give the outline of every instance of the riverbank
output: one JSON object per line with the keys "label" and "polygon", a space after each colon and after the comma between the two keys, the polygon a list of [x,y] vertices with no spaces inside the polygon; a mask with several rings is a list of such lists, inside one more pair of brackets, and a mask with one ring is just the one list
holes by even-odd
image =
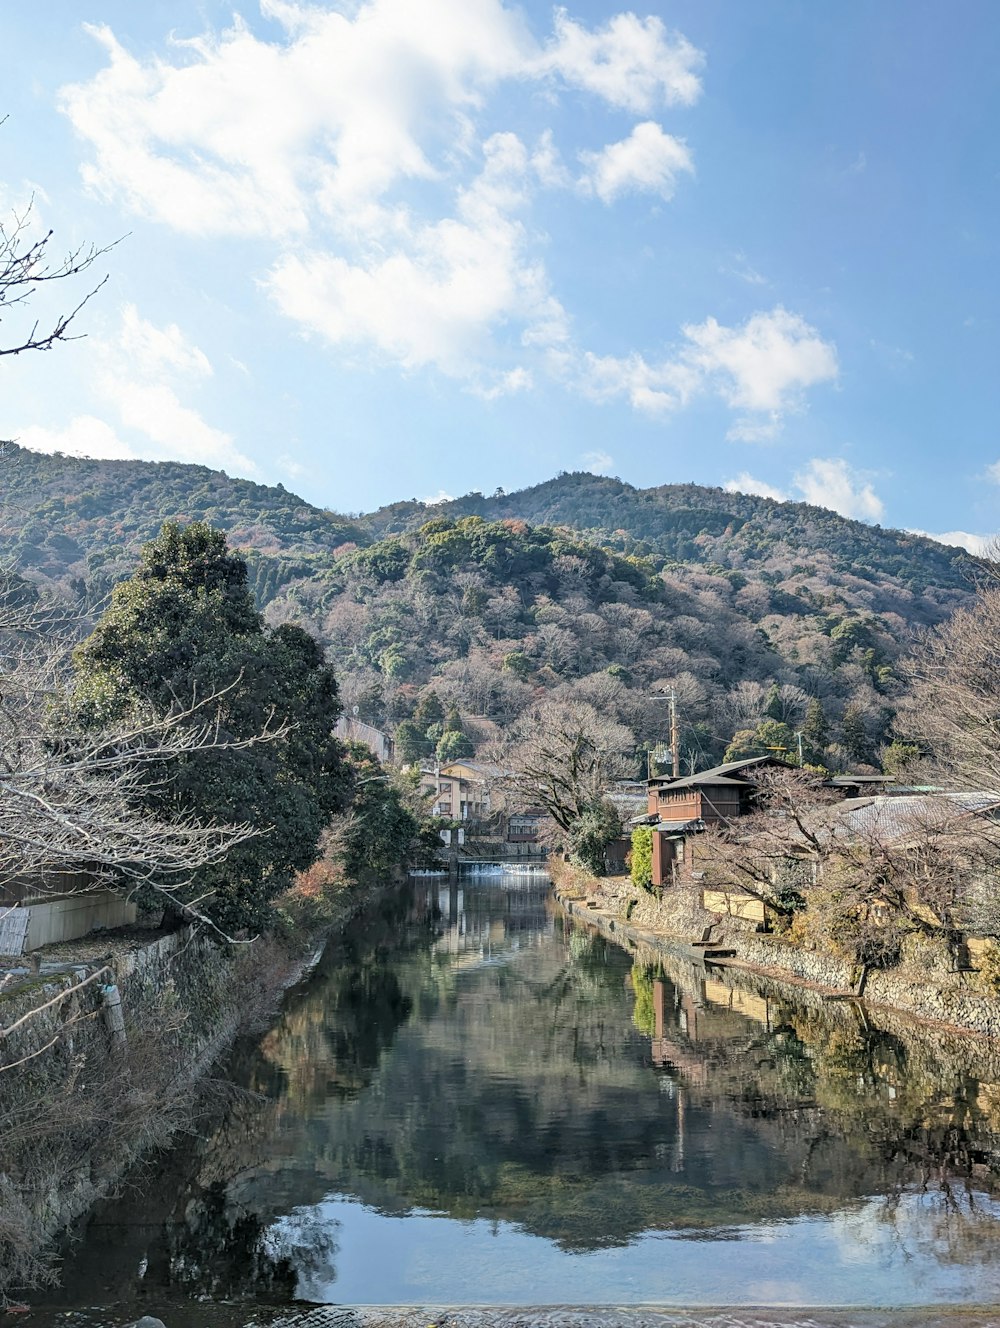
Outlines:
{"label": "riverbank", "polygon": [[329,902],[323,917],[242,946],[220,947],[187,926],[167,933],[129,929],[38,952],[38,973],[12,976],[0,993],[0,1158],[0,1307],[15,1288],[44,1285],[53,1281],[52,1247],[58,1233],[114,1188],[129,1167],[194,1123],[205,1108],[210,1071],[241,1033],[266,1024],[284,992],[304,978],[331,939],[388,888],[380,881],[346,888]]}
{"label": "riverbank", "polygon": [[711,926],[711,940],[720,950],[732,952],[718,963],[816,990],[827,998],[858,1000],[957,1032],[1000,1039],[1000,995],[985,990],[976,971],[956,971],[945,946],[915,941],[903,964],[896,968],[882,971],[862,970],[843,957],[799,945],[784,936],[756,931],[752,922],[707,911],[700,903],[700,892],[681,889],[664,890],[659,897],[634,885],[628,877],[596,878],[565,862],[555,861],[551,866],[556,896],[569,912],[590,921],[616,939],[659,947],[684,956]]}

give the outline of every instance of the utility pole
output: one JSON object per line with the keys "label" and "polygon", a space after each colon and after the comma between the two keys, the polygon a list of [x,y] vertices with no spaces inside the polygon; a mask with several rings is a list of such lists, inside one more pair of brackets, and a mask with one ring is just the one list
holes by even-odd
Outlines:
{"label": "utility pole", "polygon": [[[665,696],[669,703],[671,771],[673,779],[679,777],[681,773],[681,765],[676,691],[672,686],[666,694],[661,693],[652,695],[648,699],[657,700],[662,700]],[[649,769],[649,756],[647,756],[647,769]]]}
{"label": "utility pole", "polygon": [[804,765],[803,750],[803,735],[802,731],[796,731],[794,735],[797,741],[798,755],[798,763],[800,768]]}
{"label": "utility pole", "polygon": [[669,693],[670,713],[670,730],[672,773],[674,778],[678,778],[681,772],[680,763],[679,735],[677,715],[676,692],[672,686]]}

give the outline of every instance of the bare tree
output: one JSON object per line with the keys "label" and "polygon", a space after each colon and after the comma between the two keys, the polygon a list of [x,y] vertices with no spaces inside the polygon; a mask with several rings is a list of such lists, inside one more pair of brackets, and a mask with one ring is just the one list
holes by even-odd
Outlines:
{"label": "bare tree", "polygon": [[[11,310],[21,311],[35,296],[55,283],[73,279],[86,272],[117,243],[101,247],[91,244],[80,245],[61,258],[52,256],[53,230],[38,232],[34,226],[34,197],[22,208],[13,210],[8,221],[0,221],[0,322],[9,315]],[[0,356],[14,356],[30,351],[44,351],[61,342],[77,339],[70,330],[77,315],[108,279],[106,275],[66,312],[55,313],[43,324],[37,318],[22,332],[15,334],[8,345],[0,344]]]}
{"label": "bare tree", "polygon": [[972,606],[957,609],[950,619],[925,639],[922,650],[906,663],[911,687],[901,706],[900,732],[908,730],[927,750],[939,777],[962,788],[1000,790],[1000,580],[995,574],[980,590]]}
{"label": "bare tree", "polygon": [[610,783],[633,772],[635,739],[628,729],[584,702],[547,700],[523,713],[494,755],[497,762],[507,773],[504,778],[507,796],[516,805],[542,807],[561,830],[567,831],[589,811],[601,804]]}
{"label": "bare tree", "polygon": [[[152,782],[168,782],[176,765],[195,752],[211,748],[231,750],[283,738],[288,728],[274,723],[247,741],[235,741],[207,717],[218,711],[219,694],[180,698],[166,715],[141,710],[102,730],[87,731],[70,722],[63,700],[74,633],[54,610],[33,600],[24,584],[9,576],[0,592],[0,886],[49,878],[57,891],[61,875],[85,872],[95,888],[109,884],[124,888],[142,885],[174,900],[196,870],[222,860],[237,845],[262,832],[248,825],[201,824],[189,815],[168,819],[151,815],[141,804]],[[204,921],[195,900],[182,906],[189,916]]]}

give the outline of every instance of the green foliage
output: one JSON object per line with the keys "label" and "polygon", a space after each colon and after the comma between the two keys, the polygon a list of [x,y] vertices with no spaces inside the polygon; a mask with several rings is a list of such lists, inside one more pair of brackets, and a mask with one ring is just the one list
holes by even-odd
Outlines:
{"label": "green foliage", "polygon": [[871,743],[861,710],[853,704],[849,704],[845,710],[840,729],[840,742],[851,760],[857,762],[869,762],[872,758]]}
{"label": "green foliage", "polygon": [[401,763],[409,765],[419,762],[421,758],[429,754],[431,746],[424,733],[413,720],[405,720],[396,727],[394,735],[396,754]]}
{"label": "green foliage", "polygon": [[638,826],[631,833],[631,858],[630,873],[632,882],[637,886],[649,889],[652,881],[652,864],[653,830],[648,826]]}
{"label": "green foliage", "polygon": [[353,778],[354,797],[343,835],[343,864],[348,877],[385,876],[407,858],[420,829],[418,819],[408,806],[405,789],[396,783],[391,772],[382,766],[367,747],[353,743],[347,747],[347,758]]}
{"label": "green foliage", "polygon": [[631,981],[634,994],[632,1021],[637,1030],[644,1035],[651,1037],[655,1035],[654,981],[659,977],[659,971],[655,966],[635,964],[631,971]]}
{"label": "green foliage", "polygon": [[779,722],[783,720],[784,713],[779,685],[775,681],[770,688],[765,703],[764,713],[766,717]]}
{"label": "green foliage", "polygon": [[248,591],[245,561],[228,550],[224,535],[198,522],[184,528],[167,522],[159,538],[147,545],[135,575],[115,588],[110,606],[75,655],[74,705],[82,722],[96,728],[150,708],[158,712],[183,711],[195,702],[211,698],[185,722],[217,726],[221,739],[240,744],[279,724],[289,728],[279,739],[238,749],[206,749],[187,754],[166,783],[151,781],[146,799],[151,809],[208,822],[249,823],[262,833],[233,851],[223,866],[201,870],[180,898],[211,897],[199,907],[227,931],[266,924],[269,900],[289,886],[294,872],[310,865],[322,826],[346,801],[350,785],[332,729],[341,710],[336,683],[316,641],[300,628],[288,625],[267,631]]}
{"label": "green foliage", "polygon": [[437,744],[436,755],[438,760],[442,765],[453,761],[470,758],[474,755],[475,749],[471,739],[465,733],[452,729],[445,730]]}
{"label": "green foliage", "polygon": [[568,845],[573,861],[595,876],[603,876],[605,872],[605,855],[608,845],[621,836],[621,819],[617,809],[608,801],[601,801],[588,808],[570,827],[568,834]]}
{"label": "green foliage", "polygon": [[918,746],[906,743],[897,739],[881,749],[880,758],[883,771],[888,775],[898,778],[905,776],[917,763],[921,757],[921,752]]}
{"label": "green foliage", "polygon": [[413,716],[414,722],[424,733],[431,724],[441,724],[445,717],[445,710],[437,694],[432,688],[422,694]]}
{"label": "green foliage", "polygon": [[750,757],[770,754],[785,759],[793,758],[796,752],[796,742],[795,733],[789,725],[772,719],[764,719],[752,730],[740,730],[734,736],[723,757],[725,762],[734,761]]}
{"label": "green foliage", "polygon": [[812,698],[808,705],[802,727],[803,753],[806,760],[822,763],[823,754],[829,742],[829,729],[822,702],[817,698]]}

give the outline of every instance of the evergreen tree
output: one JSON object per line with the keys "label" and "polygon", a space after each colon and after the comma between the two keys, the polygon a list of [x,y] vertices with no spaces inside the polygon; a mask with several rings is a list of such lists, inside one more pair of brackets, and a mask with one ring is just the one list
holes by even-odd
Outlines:
{"label": "evergreen tree", "polygon": [[784,710],[780,688],[777,682],[773,682],[769,690],[765,701],[764,716],[781,723],[784,719]]}
{"label": "evergreen tree", "polygon": [[436,751],[437,758],[442,765],[455,760],[468,759],[474,755],[474,746],[470,738],[463,732],[449,728],[442,735],[437,744]]}
{"label": "evergreen tree", "polygon": [[811,762],[822,763],[822,758],[829,741],[829,728],[823,706],[819,698],[813,698],[808,705],[801,731],[802,735],[804,754]]}
{"label": "evergreen tree", "polygon": [[[202,823],[249,824],[260,833],[235,849],[223,864],[200,871],[178,900],[202,899],[198,909],[227,931],[267,924],[269,900],[290,884],[294,872],[312,863],[320,833],[332,813],[346,805],[351,781],[332,731],[341,709],[335,680],[315,639],[298,627],[286,625],[267,631],[249,593],[246,562],[227,548],[224,535],[199,522],[185,527],[167,522],[158,538],[144,547],[137,572],[115,588],[109,607],[75,655],[74,707],[84,725],[96,727],[148,709],[166,714],[205,701],[190,722],[213,725],[229,746],[191,752],[164,782],[159,776],[148,786],[147,803],[156,813],[190,817]],[[280,736],[261,742],[254,741],[260,734],[284,729]]]}
{"label": "evergreen tree", "polygon": [[841,724],[840,742],[851,760],[861,763],[868,763],[871,758],[870,743],[861,708],[852,703],[846,707]]}
{"label": "evergreen tree", "polygon": [[441,724],[445,717],[444,707],[435,690],[429,689],[422,695],[413,715],[414,721],[424,733],[433,723]]}
{"label": "evergreen tree", "polygon": [[463,733],[464,731],[460,713],[457,706],[453,703],[448,710],[444,722],[443,733],[453,732]]}

